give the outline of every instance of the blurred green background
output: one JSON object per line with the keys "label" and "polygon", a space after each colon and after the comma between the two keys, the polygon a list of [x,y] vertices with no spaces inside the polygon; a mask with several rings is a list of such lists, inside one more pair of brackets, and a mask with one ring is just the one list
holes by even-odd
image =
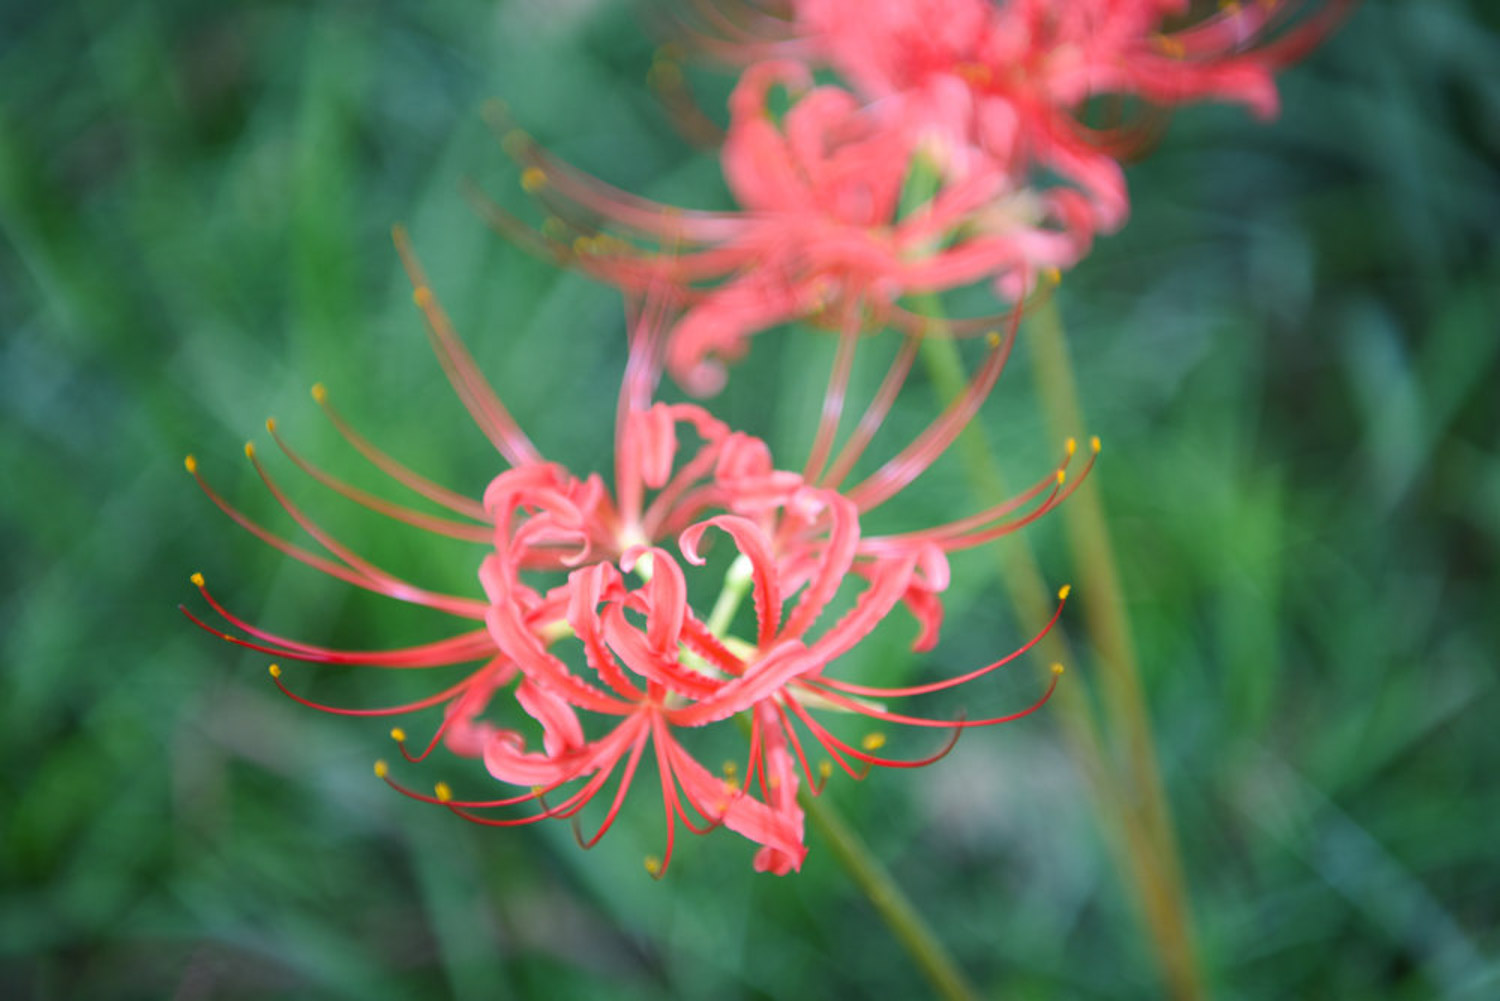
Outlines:
{"label": "blurred green background", "polygon": [[[291,534],[239,452],[271,414],[304,453],[376,487],[306,397],[318,379],[362,432],[436,479],[475,495],[500,468],[433,364],[386,233],[406,221],[438,291],[505,400],[544,451],[577,469],[607,467],[623,322],[613,293],[525,256],[484,229],[459,194],[464,177],[511,200],[516,174],[480,122],[481,102],[497,94],[545,145],[623,187],[687,205],[725,204],[713,157],[684,143],[644,84],[653,46],[649,9],[602,2],[7,4],[0,12],[0,452],[3,561],[0,799],[0,997],[30,999],[911,997],[926,989],[814,833],[804,873],[779,880],[750,872],[751,846],[727,832],[682,843],[668,879],[649,881],[639,860],[660,847],[660,811],[646,788],[595,852],[579,852],[565,824],[489,832],[396,796],[370,776],[370,761],[391,751],[385,722],[329,718],[289,703],[265,679],[266,658],[218,643],[178,615],[196,570],[251,620],[306,640],[381,647],[441,636],[434,621],[287,562],[221,517],[181,470],[189,450],[221,491]],[[1499,728],[1500,578],[1500,15],[1481,0],[1368,2],[1319,53],[1284,76],[1285,113],[1269,126],[1224,106],[1183,111],[1152,156],[1131,168],[1134,220],[1066,278],[1060,297],[1089,427],[1107,437],[1097,481],[1108,507],[1210,984],[1222,998],[1484,998],[1500,996]],[[1054,721],[1042,716],[968,737],[937,767],[834,783],[829,794],[862,830],[986,995],[1001,998],[1153,998],[1161,994],[1139,924]],[[801,462],[827,340],[805,331],[759,337],[743,378],[715,408]],[[277,458],[271,466],[298,498],[379,562],[451,591],[473,589],[473,552],[351,514]],[[983,553],[957,557],[945,636],[926,669],[966,670],[1023,639]],[[1021,353],[983,416],[1007,470],[1041,470],[1055,451]],[[383,680],[289,667],[298,690],[355,705],[391,696]],[[950,518],[961,471],[937,469],[901,518]],[[1027,534],[1050,579],[1073,572],[1055,524]],[[864,669],[909,672],[901,621]],[[1014,707],[1033,689],[1021,674],[965,696]],[[895,420],[913,423],[937,404],[919,379]],[[727,82],[703,73],[705,104],[721,99]]]}

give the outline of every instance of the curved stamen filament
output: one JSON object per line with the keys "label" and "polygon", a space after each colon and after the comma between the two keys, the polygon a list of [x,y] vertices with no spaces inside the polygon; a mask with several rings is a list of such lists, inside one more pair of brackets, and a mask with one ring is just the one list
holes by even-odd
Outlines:
{"label": "curved stamen filament", "polygon": [[193,574],[192,580],[211,607],[228,622],[265,644],[251,643],[208,625],[184,606],[179,606],[180,610],[202,628],[227,641],[274,655],[312,662],[394,669],[418,669],[445,666],[477,659],[494,653],[495,645],[486,630],[477,630],[428,644],[390,650],[342,651],[291,640],[254,626],[228,611],[209,591],[202,574]]}
{"label": "curved stamen filament", "polygon": [[837,489],[852,470],[878,429],[882,425],[910,372],[920,341],[918,337],[906,336],[897,355],[873,398],[833,464],[821,481],[821,485],[829,489]]}
{"label": "curved stamen filament", "polygon": [[821,688],[816,681],[803,682],[815,689],[832,704],[886,722],[939,728],[956,727],[963,729],[975,727],[998,725],[1015,721],[1030,715],[1044,706],[1053,694],[1063,670],[1061,665],[1054,665],[1049,683],[1043,695],[1029,707],[1005,716],[976,720],[939,720],[893,713],[842,695],[830,689]]}
{"label": "curved stamen filament", "polygon": [[414,712],[444,703],[456,697],[474,682],[476,675],[472,675],[448,689],[420,700],[389,707],[363,708],[351,708],[332,706],[312,701],[291,691],[281,680],[282,671],[279,664],[271,664],[268,671],[276,687],[287,697],[304,706],[331,714],[360,717],[373,717],[397,715]]}
{"label": "curved stamen filament", "polygon": [[307,460],[289,446],[279,433],[274,420],[267,420],[266,426],[276,443],[293,463],[324,486],[359,505],[390,518],[433,533],[467,541],[490,544],[494,542],[494,529],[492,525],[476,525],[458,522],[424,513],[384,499],[339,480]]}
{"label": "curved stamen filament", "polygon": [[375,446],[356,431],[346,422],[329,401],[326,387],[319,382],[310,389],[312,397],[338,433],[368,461],[401,485],[458,514],[486,523],[491,521],[483,506],[471,499],[441,486],[416,473]]}
{"label": "curved stamen filament", "polygon": [[457,615],[483,618],[486,603],[456,596],[439,594],[410,584],[392,575],[359,556],[319,526],[293,503],[261,463],[252,444],[246,443],[245,454],[272,495],[297,524],[333,555],[374,584],[390,597],[416,604],[420,604]]}
{"label": "curved stamen filament", "polygon": [[843,411],[860,333],[859,327],[861,320],[859,311],[852,303],[845,307],[836,354],[823,399],[819,421],[812,448],[803,473],[804,480],[815,482],[821,476],[829,458]]}
{"label": "curved stamen filament", "polygon": [[957,687],[972,681],[1012,662],[1028,652],[1050,632],[1059,619],[1071,590],[1070,586],[1064,586],[1058,593],[1058,604],[1052,617],[1027,643],[1003,657],[985,666],[955,677],[927,684],[891,688],[861,685],[822,676],[802,683],[834,689],[845,694],[879,699],[921,695]]}
{"label": "curved stamen filament", "polygon": [[[203,491],[227,516],[262,541],[288,556],[324,573],[357,587],[400,600],[425,604],[430,603],[417,600],[418,589],[407,586],[398,592],[348,567],[311,552],[288,541],[273,533],[241,512],[210,487],[198,471],[194,456],[188,456],[184,464]],[[484,619],[485,604],[481,602],[465,602],[460,599],[451,599],[453,605],[430,605],[450,614],[472,619]]]}
{"label": "curved stamen filament", "polygon": [[397,225],[392,232],[393,240],[414,289],[413,299],[424,314],[435,351],[455,390],[463,401],[476,423],[510,464],[517,467],[542,462],[542,456],[521,430],[478,369],[472,357],[454,332],[451,323],[434,296],[404,228]]}
{"label": "curved stamen filament", "polygon": [[948,447],[968,423],[990,392],[1004,367],[1014,345],[1020,317],[1018,310],[1005,334],[991,333],[991,353],[968,385],[923,432],[895,457],[847,493],[847,497],[857,504],[861,513],[868,512],[902,491],[933,463]]}

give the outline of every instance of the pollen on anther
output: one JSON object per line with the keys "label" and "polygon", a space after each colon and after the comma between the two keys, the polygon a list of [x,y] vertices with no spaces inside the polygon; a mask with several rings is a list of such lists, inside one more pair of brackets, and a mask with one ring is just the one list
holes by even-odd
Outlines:
{"label": "pollen on anther", "polygon": [[247,441],[244,446],[244,452],[247,458],[253,460],[255,457],[255,447],[253,443]]}
{"label": "pollen on anther", "polygon": [[654,877],[659,875],[661,871],[661,863],[660,859],[654,856],[648,856],[642,861],[646,872]]}
{"label": "pollen on anther", "polygon": [[1044,273],[1047,279],[1054,285],[1060,284],[1061,278],[1061,271],[1055,267],[1051,267],[1046,269]]}
{"label": "pollen on anther", "polygon": [[728,778],[734,777],[737,773],[737,765],[734,761],[726,760],[722,766],[722,773]]}
{"label": "pollen on anther", "polygon": [[1093,436],[1090,441],[1092,451],[1097,454],[1102,450],[1102,444],[1100,438],[1097,436]]}
{"label": "pollen on anther", "polygon": [[833,765],[831,761],[824,760],[819,763],[818,770],[819,777],[825,780],[831,777],[833,770]]}
{"label": "pollen on anther", "polygon": [[184,466],[189,473],[195,473],[197,469],[197,462],[195,456],[190,454],[185,457]]}
{"label": "pollen on anther", "polygon": [[269,675],[274,679],[280,679],[282,672],[282,670],[279,664],[273,663],[269,665],[268,670]]}
{"label": "pollen on anther", "polygon": [[545,186],[547,180],[545,172],[541,168],[533,166],[527,168],[522,172],[520,180],[522,189],[528,193],[533,193]]}
{"label": "pollen on anther", "polygon": [[440,781],[434,785],[434,795],[440,802],[447,803],[453,798],[451,787],[445,782]]}
{"label": "pollen on anther", "polygon": [[1051,671],[1054,676],[1061,676],[1065,671],[1064,665],[1060,663],[1054,663],[1051,668]]}
{"label": "pollen on anther", "polygon": [[1077,443],[1075,438],[1069,437],[1066,441],[1066,452],[1069,457],[1071,457],[1075,454],[1077,447]]}
{"label": "pollen on anther", "polygon": [[326,387],[321,383],[315,383],[311,388],[310,392],[313,399],[320,404],[326,401],[327,395]]}
{"label": "pollen on anther", "polygon": [[1065,484],[1066,478],[1066,470],[1059,469],[1056,474],[1056,481],[1059,487]]}
{"label": "pollen on anther", "polygon": [[398,742],[404,742],[406,738],[405,731],[399,727],[395,727],[389,732],[392,739]]}
{"label": "pollen on anther", "polygon": [[201,572],[195,572],[190,577],[190,581],[196,586],[200,588],[205,587],[205,578]]}
{"label": "pollen on anther", "polygon": [[881,749],[886,744],[886,738],[884,734],[879,732],[873,732],[866,735],[862,740],[861,744],[864,750],[869,751],[875,751]]}
{"label": "pollen on anther", "polygon": [[987,344],[992,348],[1000,346],[1002,338],[998,331],[992,331],[987,332],[986,339]]}
{"label": "pollen on anther", "polygon": [[265,422],[265,426],[268,432],[273,434],[276,432],[277,424],[275,418],[268,418]]}
{"label": "pollen on anther", "polygon": [[433,297],[430,289],[425,286],[417,286],[413,291],[412,297],[415,304],[420,308],[426,309],[431,305]]}
{"label": "pollen on anther", "polygon": [[1174,37],[1163,35],[1156,35],[1153,41],[1158,50],[1171,57],[1180,57],[1185,54],[1186,48],[1182,41]]}
{"label": "pollen on anther", "polygon": [[1058,597],[1059,601],[1065,601],[1071,593],[1071,584],[1061,586],[1058,592]]}
{"label": "pollen on anther", "polygon": [[377,760],[374,764],[374,773],[378,778],[385,779],[389,772],[389,767],[386,761],[382,760]]}

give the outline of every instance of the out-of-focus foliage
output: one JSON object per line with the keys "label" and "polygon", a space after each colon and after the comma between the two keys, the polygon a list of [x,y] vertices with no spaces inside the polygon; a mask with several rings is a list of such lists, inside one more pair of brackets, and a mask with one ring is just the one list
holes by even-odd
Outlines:
{"label": "out-of-focus foliage", "polygon": [[[581,469],[605,462],[624,336],[615,295],[505,246],[464,205],[461,177],[512,198],[516,172],[484,130],[478,108],[492,95],[556,152],[626,188],[712,207],[724,198],[711,156],[687,147],[643,84],[651,58],[651,10],[601,3],[286,4],[161,0],[154,4],[12,5],[0,15],[0,463],[4,473],[0,805],[0,996],[47,999],[915,996],[920,982],[817,840],[800,877],[756,877],[738,838],[691,839],[662,884],[641,871],[662,823],[644,795],[596,850],[579,852],[565,824],[489,832],[391,794],[368,771],[390,749],[380,721],[332,719],[290,704],[265,679],[266,659],[216,642],[177,615],[195,569],[255,620],[304,638],[375,648],[434,636],[433,622],[290,564],[225,521],[180,470],[188,450],[225,493],[279,526],[286,522],[239,459],[240,442],[273,413],[303,451],[370,483],[305,395],[320,378],[362,431],[437,479],[476,494],[499,468],[432,364],[385,232],[406,220],[439,291],[500,393],[546,451]],[[1482,998],[1500,993],[1500,864],[1495,857],[1500,571],[1500,33],[1493,6],[1471,0],[1369,2],[1325,48],[1286,76],[1284,116],[1267,127],[1228,107],[1187,110],[1131,176],[1135,218],[1065,281],[1061,301],[1086,411],[1107,442],[1098,477],[1110,514],[1210,979],[1228,997]],[[1013,998],[1153,998],[1156,990],[1140,934],[1080,782],[1046,718],[966,739],[940,766],[831,790],[986,991]],[[732,390],[719,408],[800,463],[828,339],[799,330],[757,338],[743,380],[777,380],[784,396]],[[979,664],[1020,639],[986,558],[960,559],[944,641],[928,660],[950,670]],[[296,494],[377,559],[458,591],[473,588],[474,553],[387,529],[297,480]],[[1007,470],[1034,471],[1054,452],[1020,356],[984,416]],[[354,705],[398,694],[381,679],[298,668],[303,691]],[[1028,536],[1058,582],[1070,569],[1055,526]],[[910,671],[899,621],[865,670]],[[918,383],[895,419],[914,422],[936,404]],[[1020,702],[1031,690],[1024,674],[993,686],[996,702]],[[935,508],[971,503],[937,479],[924,497]],[[723,83],[703,74],[704,102],[722,97]]]}

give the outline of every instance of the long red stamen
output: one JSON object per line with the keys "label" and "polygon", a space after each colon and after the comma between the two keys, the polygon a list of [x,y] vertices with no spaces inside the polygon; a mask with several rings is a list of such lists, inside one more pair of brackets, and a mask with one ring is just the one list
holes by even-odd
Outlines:
{"label": "long red stamen", "polygon": [[906,336],[897,355],[873,398],[833,464],[821,481],[821,485],[829,489],[837,489],[851,471],[888,414],[911,369],[920,341],[916,336]]}
{"label": "long red stamen", "polygon": [[638,764],[651,732],[643,729],[641,734],[634,740],[614,798],[608,811],[600,826],[592,837],[586,840],[582,838],[580,831],[575,821],[574,831],[581,847],[589,849],[596,845],[614,823],[633,780]]}
{"label": "long red stamen", "polygon": [[274,420],[267,420],[266,426],[276,443],[292,462],[323,485],[359,505],[393,519],[433,533],[467,541],[489,544],[493,544],[494,530],[493,525],[477,525],[458,522],[424,513],[384,499],[339,480],[307,460],[289,446],[279,433]]}
{"label": "long red stamen", "polygon": [[[400,600],[413,601],[414,597],[393,593],[391,589],[348,567],[311,552],[281,538],[245,515],[210,487],[199,473],[195,458],[189,455],[184,464],[205,494],[231,519],[262,541],[288,556],[324,573],[357,587]],[[444,612],[466,618],[483,620],[486,605],[481,602],[465,602],[460,599],[451,599],[454,604],[435,607]],[[407,595],[419,593],[417,589],[407,588]]]}
{"label": "long red stamen", "polygon": [[244,452],[268,490],[283,508],[304,530],[333,555],[374,584],[384,593],[393,598],[411,603],[420,604],[457,615],[482,618],[487,605],[483,602],[438,593],[414,586],[392,575],[359,556],[319,526],[293,503],[261,463],[252,444],[247,442]]}
{"label": "long red stamen", "polygon": [[[1054,665],[1049,685],[1042,696],[1033,704],[1025,709],[1006,716],[975,720],[939,720],[905,715],[886,711],[857,700],[843,696],[830,689],[818,689],[820,696],[836,706],[887,722],[939,728],[951,727],[966,728],[1004,724],[1025,718],[1043,707],[1055,691],[1062,669],[1061,665]],[[808,686],[818,688],[817,682],[807,681]]]}
{"label": "long red stamen", "polygon": [[404,228],[393,227],[393,239],[414,289],[414,300],[425,316],[435,350],[451,382],[477,424],[503,456],[515,467],[541,462],[542,457],[516,423],[479,371],[472,357],[454,332],[451,323],[434,296]]}
{"label": "long red stamen", "polygon": [[968,423],[990,392],[1004,367],[1014,345],[1020,317],[1018,310],[1005,334],[992,333],[990,354],[963,392],[909,445],[872,475],[851,489],[847,496],[857,504],[861,513],[868,512],[902,491],[933,463],[948,447]]}
{"label": "long red stamen", "polygon": [[1071,589],[1067,585],[1058,591],[1058,604],[1052,617],[1026,644],[992,663],[959,676],[928,684],[890,688],[861,685],[823,676],[802,683],[806,685],[815,685],[819,688],[830,688],[849,695],[878,698],[888,698],[912,696],[931,693],[963,685],[1010,663],[1025,654],[1050,632],[1059,619]]}
{"label": "long red stamen", "polygon": [[326,705],[309,700],[291,691],[281,680],[282,671],[278,664],[271,664],[268,672],[276,686],[287,697],[304,706],[331,714],[360,717],[374,717],[396,715],[414,712],[450,701],[472,684],[477,676],[473,675],[435,695],[411,702],[389,707],[365,708],[349,708]]}
{"label": "long red stamen", "polygon": [[326,387],[319,383],[311,388],[312,397],[339,434],[368,461],[406,488],[458,514],[483,522],[491,521],[482,505],[469,498],[443,487],[416,473],[375,446],[356,431],[346,422],[329,401]]}
{"label": "long red stamen", "polygon": [[852,303],[844,307],[844,320],[840,330],[836,353],[823,399],[817,432],[803,474],[807,481],[814,482],[819,479],[830,456],[844,407],[860,333],[860,312]]}

